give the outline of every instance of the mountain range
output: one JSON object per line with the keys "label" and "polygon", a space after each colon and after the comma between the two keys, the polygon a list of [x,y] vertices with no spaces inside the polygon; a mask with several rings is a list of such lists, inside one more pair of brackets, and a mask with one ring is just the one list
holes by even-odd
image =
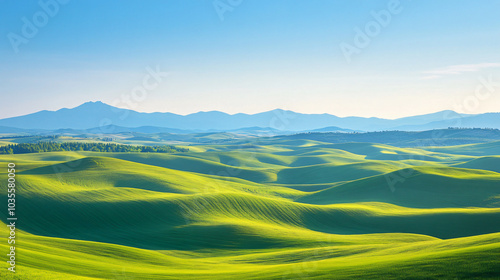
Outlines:
{"label": "mountain range", "polygon": [[474,115],[468,114],[461,114],[448,110],[429,114],[393,119],[354,117],[340,117],[329,114],[304,114],[280,109],[254,114],[229,114],[217,111],[201,112],[185,115],[180,115],[172,113],[143,113],[132,110],[119,108],[98,101],[88,102],[74,108],[65,108],[54,111],[42,111],[22,116],[0,119],[0,131],[13,133],[25,130],[37,131],[44,130],[100,130],[104,134],[108,128],[123,130],[129,130],[155,133],[160,132],[177,133],[208,132],[225,131],[239,133],[271,132],[275,133],[282,132],[294,133],[307,131],[316,132],[343,132],[397,130],[419,131],[452,127],[500,128],[500,113],[487,113]]}

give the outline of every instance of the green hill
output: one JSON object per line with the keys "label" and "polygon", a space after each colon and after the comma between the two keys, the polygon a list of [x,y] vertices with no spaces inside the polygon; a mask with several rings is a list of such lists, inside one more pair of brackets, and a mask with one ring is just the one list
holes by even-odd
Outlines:
{"label": "green hill", "polygon": [[277,183],[286,184],[303,184],[307,183],[311,184],[330,183],[341,181],[349,181],[386,173],[392,171],[398,170],[400,165],[397,165],[390,162],[368,161],[363,162],[339,165],[333,164],[326,164],[312,165],[304,167],[289,168],[283,169],[277,173],[278,178]]}
{"label": "green hill", "polygon": [[300,198],[300,202],[320,204],[366,202],[379,201],[409,207],[423,208],[450,207],[492,207],[499,204],[500,180],[500,174],[490,171],[445,167],[413,167],[385,174],[357,180],[329,188]]}
{"label": "green hill", "polygon": [[480,157],[467,162],[461,164],[455,165],[456,167],[474,169],[487,170],[495,172],[500,173],[500,156],[491,156],[489,157]]}
{"label": "green hill", "polygon": [[[261,143],[239,149],[237,145],[217,145],[201,146],[182,154],[68,152],[9,155],[0,155],[0,165],[15,161],[17,170],[16,210],[18,219],[18,271],[14,276],[5,269],[0,272],[1,279],[320,279],[351,279],[355,278],[386,279],[498,279],[500,268],[497,260],[500,255],[500,174],[497,169],[498,156],[476,156],[458,153],[461,147],[448,147],[450,153],[363,143],[330,144],[313,141],[295,141],[281,140],[274,144]],[[495,151],[495,146],[479,144],[473,147],[478,155]],[[0,215],[6,220],[7,200],[0,200]],[[0,225],[0,237],[7,238],[6,225]],[[0,253],[6,255],[9,248],[5,242],[0,245]],[[6,169],[0,169],[0,180],[6,181]],[[1,189],[0,195],[6,196],[6,189]]]}

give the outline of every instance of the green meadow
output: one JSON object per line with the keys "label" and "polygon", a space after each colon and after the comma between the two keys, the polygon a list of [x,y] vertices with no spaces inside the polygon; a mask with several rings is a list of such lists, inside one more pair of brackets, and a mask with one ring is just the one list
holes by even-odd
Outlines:
{"label": "green meadow", "polygon": [[[16,274],[7,270],[8,264],[4,261],[0,279],[500,279],[500,141],[456,146],[416,148],[404,148],[382,144],[358,143],[333,144],[312,140],[290,139],[236,144],[189,146],[189,152],[167,154],[153,153],[58,152],[0,155],[0,183],[7,184],[7,163],[16,163],[16,213],[18,218],[16,232]],[[8,230],[4,222],[0,227],[0,252],[4,259],[9,250],[7,242]],[[7,220],[7,190],[2,187],[0,209],[3,222]]]}

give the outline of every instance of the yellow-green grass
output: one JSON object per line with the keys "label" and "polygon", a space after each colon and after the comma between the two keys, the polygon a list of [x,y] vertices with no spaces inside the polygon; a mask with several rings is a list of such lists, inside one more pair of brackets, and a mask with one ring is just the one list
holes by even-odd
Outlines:
{"label": "yellow-green grass", "polygon": [[431,147],[425,149],[431,151],[442,153],[461,155],[478,156],[500,155],[500,141],[496,141],[494,142],[481,143],[475,144],[470,144],[453,146],[435,147]]}
{"label": "yellow-green grass", "polygon": [[[499,233],[448,240],[424,239],[397,241],[389,243],[371,243],[369,235],[364,239],[369,244],[343,245],[334,245],[322,244],[305,248],[291,248],[239,251],[228,254],[216,252],[155,251],[104,243],[35,236],[23,233],[18,233],[20,240],[17,251],[19,259],[15,276],[6,270],[6,263],[0,273],[1,279],[187,279],[347,279],[360,278],[381,279],[497,279],[499,266],[498,259],[500,252],[500,237]],[[7,246],[0,243],[0,251],[4,256],[8,251]]]}
{"label": "yellow-green grass", "polygon": [[0,146],[6,146],[4,145],[14,144],[14,142],[4,139],[0,140]]}
{"label": "yellow-green grass", "polygon": [[457,167],[474,169],[487,170],[495,172],[500,173],[500,156],[489,156],[485,157],[479,157],[467,162],[455,165]]}
{"label": "yellow-green grass", "polygon": [[294,148],[293,151],[280,153],[283,154],[296,154],[294,155],[302,154],[302,155],[306,154],[315,155],[334,150],[340,150],[351,154],[362,155],[366,157],[366,159],[387,160],[399,160],[412,159],[430,161],[452,161],[461,158],[471,158],[469,156],[430,151],[419,148],[401,148],[382,144],[360,143],[342,143],[340,144],[320,144],[310,147],[306,147]]}
{"label": "yellow-green grass", "polygon": [[[325,206],[296,203],[286,198],[303,195],[301,192],[285,188],[257,185],[240,179],[226,180],[220,177],[189,173],[110,158],[88,157],[83,159],[70,162],[72,167],[67,169],[65,163],[19,172],[18,192],[19,208],[30,232],[42,235],[109,242],[159,249],[174,249],[182,246],[198,248],[212,246],[243,248],[293,246],[300,243],[296,231],[311,231],[307,234],[314,236],[314,232],[351,234],[356,233],[403,232],[429,235],[446,238],[496,232],[497,224],[470,225],[477,221],[500,218],[497,209],[413,209],[407,210],[384,204],[369,205],[363,204],[338,204]],[[130,242],[142,235],[149,237],[139,243]],[[219,242],[206,242],[202,239],[208,237]],[[138,231],[133,228],[139,222],[142,230]],[[463,224],[455,225],[453,220],[463,220]],[[59,222],[46,228],[52,219]],[[286,231],[290,233],[293,238],[285,238]],[[270,226],[268,231],[261,231],[266,225]],[[124,233],[117,233],[115,229],[121,229]],[[456,176],[465,176],[457,171]],[[310,199],[309,195],[301,199]],[[46,212],[53,214],[47,217]],[[75,232],[74,227],[81,229]]]}
{"label": "yellow-green grass", "polygon": [[276,182],[283,184],[303,184],[307,183],[311,184],[332,183],[342,181],[349,181],[386,173],[400,169],[400,167],[408,167],[404,164],[395,164],[390,162],[374,161],[364,161],[362,162],[341,165],[331,164],[320,164],[303,167],[287,168],[283,169],[277,173],[278,178]]}
{"label": "yellow-green grass", "polygon": [[[237,145],[206,145],[188,153],[168,154],[65,152],[0,156],[0,180],[6,182],[7,162],[17,163],[17,234],[18,272],[14,275],[4,269],[0,272],[0,279],[453,279],[498,279],[500,275],[500,203],[500,174],[495,172],[497,156],[479,158],[458,153],[459,147],[449,153],[362,143],[330,144],[302,140],[259,143],[239,149]],[[6,199],[0,201],[0,215],[5,222],[7,206]],[[7,227],[0,223],[0,236],[6,241]],[[7,255],[8,245],[4,241],[0,246],[1,255]],[[474,147],[491,151],[496,147],[490,145]],[[3,187],[0,196],[7,196]]]}
{"label": "yellow-green grass", "polygon": [[500,174],[495,172],[483,170],[433,166],[429,167],[419,166],[395,171],[390,173],[352,181],[310,194],[299,199],[302,202],[322,204],[377,201],[390,203],[410,207],[426,208],[447,207],[492,207],[499,204],[500,198]]}

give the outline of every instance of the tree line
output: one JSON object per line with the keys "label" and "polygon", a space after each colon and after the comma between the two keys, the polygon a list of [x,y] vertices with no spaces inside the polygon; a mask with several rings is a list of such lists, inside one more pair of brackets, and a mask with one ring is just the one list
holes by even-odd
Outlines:
{"label": "tree line", "polygon": [[130,152],[153,153],[166,153],[187,152],[189,149],[167,145],[157,146],[137,146],[108,143],[93,143],[71,142],[58,143],[54,142],[38,142],[36,143],[31,143],[11,144],[0,147],[0,154],[15,154],[34,153],[60,151],[82,151],[105,152]]}

